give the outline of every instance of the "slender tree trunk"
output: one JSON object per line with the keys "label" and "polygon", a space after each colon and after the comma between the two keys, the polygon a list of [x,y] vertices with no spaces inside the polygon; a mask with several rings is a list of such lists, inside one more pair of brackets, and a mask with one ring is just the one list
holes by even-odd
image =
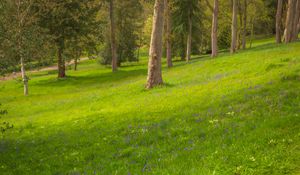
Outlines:
{"label": "slender tree trunk", "polygon": [[288,9],[287,14],[286,25],[285,42],[288,43],[289,43],[293,41],[293,35],[294,27],[293,23],[294,25],[294,20],[296,8],[296,1],[298,0],[289,0],[288,3]]}
{"label": "slender tree trunk", "polygon": [[297,25],[297,32],[299,35],[300,30],[300,17]]}
{"label": "slender tree trunk", "polygon": [[254,35],[254,19],[251,19],[251,30],[250,43],[250,48],[252,48],[252,44]]}
{"label": "slender tree trunk", "polygon": [[162,41],[164,24],[164,0],[155,0],[154,11],[153,19],[153,23],[151,39],[149,54],[148,73],[147,83],[146,88],[149,89],[161,84],[163,84],[162,74],[161,70],[161,66],[162,46]]}
{"label": "slender tree trunk", "polygon": [[237,26],[237,50],[241,50],[240,49],[242,45],[242,34],[243,18],[243,10],[240,8],[242,8],[241,5],[241,0],[237,0],[238,7],[238,11],[239,19],[238,17],[240,24],[240,28]]}
{"label": "slender tree trunk", "polygon": [[181,39],[180,45],[181,43],[181,46],[180,49],[181,47],[180,54],[181,61],[183,61],[185,60],[185,53],[186,49],[185,38],[184,34],[181,34],[180,41]]}
{"label": "slender tree trunk", "polygon": [[295,13],[294,17],[293,26],[293,39],[294,41],[298,39],[298,32],[299,34],[298,28],[298,24],[300,16],[300,0],[297,0],[296,5]]}
{"label": "slender tree trunk", "polygon": [[111,36],[110,34],[111,40],[111,50],[112,54],[111,52],[112,60],[112,70],[113,72],[117,71],[117,63],[118,65],[117,56],[116,42],[115,35],[115,31],[114,14],[114,5],[113,1],[115,0],[110,0],[110,11],[109,9],[110,13],[110,30]]}
{"label": "slender tree trunk", "polygon": [[218,38],[217,36],[218,34],[218,17],[219,5],[218,0],[214,0],[213,14],[212,25],[211,39],[212,41],[211,40],[212,48],[212,52],[211,57],[216,57],[218,54],[218,40],[217,42]]}
{"label": "slender tree trunk", "polygon": [[243,32],[242,45],[242,49],[246,49],[246,43],[247,27],[247,2],[248,4],[247,0],[244,0],[244,7],[243,22]]}
{"label": "slender tree trunk", "polygon": [[77,48],[77,49],[74,62],[74,70],[77,71],[78,63],[79,60],[80,62],[80,58],[82,53],[82,49],[81,48]]}
{"label": "slender tree trunk", "polygon": [[231,43],[231,53],[235,53],[236,52],[237,40],[237,0],[233,0],[233,4],[232,17],[232,34],[231,38],[232,36]]}
{"label": "slender tree trunk", "polygon": [[241,42],[241,31],[239,28],[237,31],[237,37],[236,41],[237,39],[236,46],[236,50],[240,50],[241,44],[240,40]]}
{"label": "slender tree trunk", "polygon": [[21,69],[21,73],[23,84],[24,95],[27,96],[28,94],[28,77],[26,76],[25,63],[24,57],[23,54],[23,49],[22,44],[23,46],[22,39],[22,29],[24,18],[21,13],[21,6],[22,2],[19,0],[17,1],[15,1],[17,8],[17,15],[16,15],[18,23],[17,35],[17,39],[18,55],[20,59]]}
{"label": "slender tree trunk", "polygon": [[139,62],[140,58],[140,51],[142,44],[142,37],[143,33],[142,29],[143,31],[142,27],[139,35],[139,43],[137,53],[137,59]]}
{"label": "slender tree trunk", "polygon": [[278,0],[276,17],[276,43],[278,43],[278,44],[282,42],[281,40],[282,32],[281,25],[282,27],[282,12],[283,0]]}
{"label": "slender tree trunk", "polygon": [[57,50],[58,58],[58,78],[64,78],[66,76],[65,71],[65,60],[62,55],[63,53],[63,49],[64,51],[63,47],[64,47],[62,43],[61,42],[58,46],[58,52]]}
{"label": "slender tree trunk", "polygon": [[191,15],[189,12],[188,25],[188,29],[187,44],[186,59],[187,63],[188,62],[191,60],[191,55],[192,39],[192,22]]}
{"label": "slender tree trunk", "polygon": [[22,52],[22,48],[21,39],[19,39],[18,44],[19,55],[20,59],[21,67],[21,74],[23,83],[24,91],[24,95],[27,96],[28,94],[28,77],[26,75],[25,67],[25,63],[24,58]]}
{"label": "slender tree trunk", "polygon": [[165,11],[166,21],[166,49],[167,65],[169,68],[173,66],[172,59],[172,51],[171,36],[172,38],[171,29],[171,21],[170,6],[168,2],[168,0],[165,0],[165,7],[166,13]]}
{"label": "slender tree trunk", "polygon": [[28,94],[28,77],[26,76],[25,67],[24,59],[21,55],[21,62],[20,60],[21,64],[21,71],[23,83],[24,89],[24,95],[27,96]]}
{"label": "slender tree trunk", "polygon": [[77,71],[78,60],[77,56],[74,61],[74,71]]}

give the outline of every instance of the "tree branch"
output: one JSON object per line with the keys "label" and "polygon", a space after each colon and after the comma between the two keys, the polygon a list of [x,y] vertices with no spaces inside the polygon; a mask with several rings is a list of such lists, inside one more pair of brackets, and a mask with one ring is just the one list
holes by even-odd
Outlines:
{"label": "tree branch", "polygon": [[205,0],[209,8],[213,13],[214,9],[208,0]]}

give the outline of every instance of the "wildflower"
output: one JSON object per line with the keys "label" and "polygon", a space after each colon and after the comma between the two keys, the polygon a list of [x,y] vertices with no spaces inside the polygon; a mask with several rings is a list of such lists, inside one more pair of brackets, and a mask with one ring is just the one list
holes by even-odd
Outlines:
{"label": "wildflower", "polygon": [[232,116],[236,113],[233,111],[231,112],[225,113],[228,115]]}
{"label": "wildflower", "polygon": [[211,124],[218,123],[220,121],[216,119],[212,120],[210,120],[209,123]]}
{"label": "wildflower", "polygon": [[252,156],[251,158],[250,156],[250,160],[254,162],[257,160]]}
{"label": "wildflower", "polygon": [[271,139],[269,142],[269,144],[275,144],[277,142],[275,140]]}

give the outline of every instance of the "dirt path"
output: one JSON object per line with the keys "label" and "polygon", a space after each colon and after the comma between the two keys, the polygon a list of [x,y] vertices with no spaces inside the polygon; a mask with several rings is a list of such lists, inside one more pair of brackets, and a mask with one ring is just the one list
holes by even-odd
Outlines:
{"label": "dirt path", "polygon": [[[0,81],[4,81],[14,79],[20,77],[21,77],[21,72],[15,72],[13,73],[8,74],[4,76],[2,76],[0,77]],[[38,72],[47,71],[57,70],[57,65],[53,65],[54,66],[45,67],[40,69],[30,70],[26,72],[28,73],[34,73]],[[84,57],[86,58],[81,58],[80,61],[78,59],[78,63],[83,62],[81,61],[85,61],[89,59],[88,57]],[[74,60],[71,61],[67,63],[66,62],[66,66],[74,65]]]}

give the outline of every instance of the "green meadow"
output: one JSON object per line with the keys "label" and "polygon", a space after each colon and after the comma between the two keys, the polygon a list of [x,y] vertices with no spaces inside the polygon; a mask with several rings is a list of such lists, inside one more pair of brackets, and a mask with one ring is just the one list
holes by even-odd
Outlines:
{"label": "green meadow", "polygon": [[272,43],[274,39],[266,39],[253,42],[253,48],[241,51],[236,54],[223,53],[213,60],[208,55],[194,56],[191,62],[174,61],[174,68],[168,69],[163,63],[163,77],[165,85],[149,90],[145,89],[147,70],[147,58],[146,54],[138,63],[128,63],[123,65],[118,72],[112,73],[110,68],[98,64],[96,60],[90,60],[80,63],[78,71],[68,70],[66,79],[57,79],[56,71],[44,71],[30,74],[29,96],[24,98],[22,83],[18,80],[0,81],[0,102],[3,108],[9,111],[2,119],[13,124],[14,128],[0,135],[0,175],[18,174],[23,175],[77,175],[81,174],[128,175],[153,174],[174,175],[194,174],[205,175],[265,175],[300,174],[300,42],[278,45]]}

